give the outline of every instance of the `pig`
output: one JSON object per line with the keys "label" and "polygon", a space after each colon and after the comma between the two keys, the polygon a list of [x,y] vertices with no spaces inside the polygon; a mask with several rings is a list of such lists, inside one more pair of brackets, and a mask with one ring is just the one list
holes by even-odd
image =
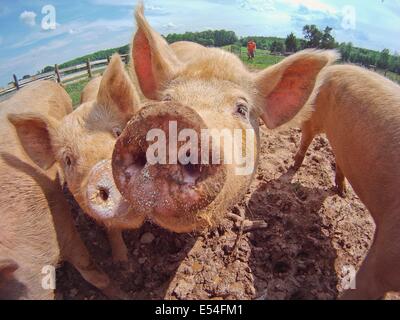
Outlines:
{"label": "pig", "polygon": [[343,294],[342,299],[376,299],[382,297],[389,291],[400,291],[400,201],[398,194],[400,187],[400,125],[400,86],[375,73],[353,65],[337,65],[325,69],[320,76],[318,94],[313,102],[314,108],[311,117],[303,124],[301,146],[295,157],[295,170],[300,167],[310,144],[317,133],[326,133],[336,158],[336,186],[340,195],[345,195],[345,176],[354,190],[371,214],[376,224],[376,230],[373,244],[356,277],[356,289],[347,291]]}
{"label": "pig", "polygon": [[[271,130],[289,123],[295,123],[309,112],[303,107],[312,96],[318,75],[326,67],[334,62],[338,56],[335,51],[306,50],[287,58],[277,65],[258,72],[250,72],[236,55],[217,48],[208,48],[189,42],[178,42],[170,46],[149,24],[144,17],[143,6],[139,5],[135,14],[138,28],[131,47],[132,66],[142,92],[151,102],[144,104],[128,124],[115,145],[112,163],[114,180],[123,197],[135,208],[135,212],[158,225],[173,232],[184,233],[205,229],[218,225],[228,209],[237,203],[246,193],[257,166],[259,147],[259,119],[261,118]],[[190,129],[199,134],[203,129],[238,130],[243,139],[237,144],[222,144],[221,160],[229,153],[239,157],[244,153],[250,158],[249,173],[238,175],[239,161],[209,163],[197,162],[166,164],[149,162],[148,152],[153,146],[146,137],[152,129],[161,129],[165,132],[174,121],[179,132],[183,129]],[[206,153],[199,144],[193,143],[201,153]],[[210,154],[215,151],[217,143],[209,148]],[[173,158],[174,154],[166,149],[167,157]],[[211,133],[210,137],[218,140],[217,134]],[[255,136],[246,143],[247,137]]]}
{"label": "pig", "polygon": [[83,104],[87,102],[94,101],[95,101],[99,90],[102,79],[102,75],[97,77],[93,78],[85,87],[81,94],[80,104]]}
{"label": "pig", "polygon": [[140,214],[136,214],[130,206],[121,196],[114,183],[111,168],[111,158],[115,142],[127,123],[132,117],[136,109],[139,108],[140,100],[130,78],[127,73],[119,55],[113,56],[102,78],[95,79],[90,82],[85,90],[94,100],[86,101],[89,97],[85,94],[83,98],[85,102],[68,115],[61,122],[56,123],[39,116],[26,115],[26,122],[22,113],[19,117],[30,139],[36,140],[37,133],[29,128],[34,125],[45,129],[46,138],[43,142],[44,150],[41,155],[45,159],[55,159],[60,165],[63,178],[70,191],[84,212],[106,228],[110,242],[114,262],[126,262],[128,258],[128,251],[122,237],[122,230],[139,228],[143,223],[144,219]]}
{"label": "pig", "polygon": [[52,81],[43,81],[22,89],[10,99],[0,104],[0,136],[2,142],[0,148],[0,299],[54,299],[54,290],[42,286],[42,282],[47,273],[57,266],[60,261],[68,261],[78,270],[84,279],[110,296],[118,291],[113,287],[108,276],[95,266],[75,227],[69,207],[61,188],[58,173],[58,166],[54,164],[54,157],[45,156],[51,150],[47,142],[47,129],[42,124],[35,125],[37,115],[49,123],[57,123],[72,112],[71,99],[62,87]]}

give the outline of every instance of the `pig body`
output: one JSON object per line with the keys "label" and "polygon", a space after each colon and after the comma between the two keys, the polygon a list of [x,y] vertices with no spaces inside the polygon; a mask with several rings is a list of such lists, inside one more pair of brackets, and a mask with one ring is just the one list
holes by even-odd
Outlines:
{"label": "pig body", "polygon": [[121,58],[117,55],[112,58],[103,76],[92,80],[85,89],[82,97],[83,103],[59,122],[51,122],[37,114],[32,121],[28,120],[33,116],[21,114],[20,118],[25,131],[32,133],[28,136],[33,140],[37,139],[37,134],[31,130],[32,125],[44,127],[46,139],[43,144],[45,149],[42,155],[42,159],[53,158],[60,166],[63,179],[74,197],[85,213],[106,227],[109,236],[114,261],[127,261],[128,253],[122,237],[122,230],[137,228],[143,223],[144,219],[141,215],[135,214],[127,202],[122,199],[114,184],[111,169],[111,157],[116,140],[139,104],[139,99],[130,79],[125,71]]}
{"label": "pig body", "polygon": [[74,265],[86,280],[101,289],[109,287],[109,278],[96,268],[91,259],[75,228],[67,201],[64,197],[58,177],[58,168],[50,158],[40,156],[47,152],[43,127],[31,127],[30,129],[37,132],[37,140],[30,139],[29,134],[21,125],[19,115],[26,113],[34,113],[55,122],[72,112],[71,100],[65,91],[57,84],[46,80],[23,89],[10,99],[0,104],[0,138],[2,142],[0,149],[0,264],[9,273],[2,277],[7,280],[0,287],[0,299],[52,299],[54,295],[54,287],[55,276],[53,272],[62,259]]}
{"label": "pig body", "polygon": [[303,135],[300,149],[296,156],[295,168],[299,167],[314,136],[319,133],[326,133],[335,155],[337,164],[336,181],[339,193],[343,194],[345,190],[344,178],[348,179],[354,190],[373,216],[377,227],[373,244],[357,275],[356,284],[357,289],[348,291],[344,294],[343,299],[377,299],[389,291],[400,291],[400,199],[397,194],[400,189],[400,111],[400,87],[382,76],[355,66],[345,65],[328,67],[321,76],[319,92],[314,103],[315,109],[310,119],[302,126]]}

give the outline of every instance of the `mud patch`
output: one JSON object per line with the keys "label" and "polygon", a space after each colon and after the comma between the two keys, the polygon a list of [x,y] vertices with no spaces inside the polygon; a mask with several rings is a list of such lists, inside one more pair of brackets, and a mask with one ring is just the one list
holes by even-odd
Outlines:
{"label": "mud patch", "polygon": [[[257,176],[243,202],[231,210],[235,213],[245,210],[248,220],[263,220],[269,225],[266,229],[240,235],[234,223],[227,219],[215,230],[201,234],[173,234],[149,224],[136,231],[125,232],[124,236],[129,250],[130,262],[123,265],[113,265],[111,258],[111,251],[104,230],[86,217],[72,199],[71,203],[78,228],[94,259],[133,299],[335,299],[342,289],[343,267],[351,265],[358,269],[372,241],[374,224],[370,216],[350,187],[346,199],[341,198],[334,193],[334,158],[328,143],[324,137],[316,138],[309,150],[304,164],[296,175],[289,170],[300,140],[300,130],[291,130],[279,133],[263,132],[260,165]],[[84,281],[76,270],[65,263],[58,271],[57,299],[106,299],[103,295]]]}

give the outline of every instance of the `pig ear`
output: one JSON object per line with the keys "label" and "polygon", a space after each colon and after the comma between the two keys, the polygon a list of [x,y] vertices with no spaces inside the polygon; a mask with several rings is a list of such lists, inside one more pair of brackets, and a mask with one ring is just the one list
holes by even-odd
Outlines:
{"label": "pig ear", "polygon": [[323,68],[335,62],[338,58],[338,54],[334,51],[326,51],[304,50],[263,71],[256,75],[256,86],[259,95],[257,100],[261,110],[261,117],[269,129],[274,129],[288,122],[293,119],[307,102],[312,94],[316,85],[318,76]]}
{"label": "pig ear", "polygon": [[27,154],[32,160],[36,164],[41,168],[45,170],[49,169],[54,164],[55,160],[51,142],[51,138],[53,135],[57,124],[55,119],[47,119],[40,115],[27,113],[25,114],[12,114],[8,115],[8,119],[13,124],[15,128],[22,147]]}
{"label": "pig ear", "polygon": [[125,116],[126,119],[130,120],[130,119],[138,108],[140,103],[138,95],[125,69],[125,66],[118,54],[115,54],[112,58],[109,65],[102,78],[97,98],[97,103],[106,107],[114,107]]}
{"label": "pig ear", "polygon": [[147,21],[144,16],[144,7],[142,3],[137,6],[135,14],[138,29],[134,37],[131,49],[133,67],[143,93],[148,99],[159,100],[158,94],[163,88],[164,84],[173,78],[180,66],[180,62],[163,37],[153,30]]}
{"label": "pig ear", "polygon": [[13,274],[18,268],[18,264],[11,260],[0,260],[0,282],[1,280],[2,279],[9,280],[11,279]]}

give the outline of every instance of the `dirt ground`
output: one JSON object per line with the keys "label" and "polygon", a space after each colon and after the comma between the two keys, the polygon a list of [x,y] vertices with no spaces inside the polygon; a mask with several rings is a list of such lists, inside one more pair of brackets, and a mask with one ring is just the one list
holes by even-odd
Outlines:
{"label": "dirt ground", "polygon": [[[231,210],[235,213],[245,210],[249,220],[265,220],[267,228],[240,235],[235,223],[227,219],[215,230],[200,234],[172,234],[153,225],[147,224],[139,230],[126,232],[124,236],[130,253],[129,264],[117,265],[112,264],[110,248],[103,229],[87,218],[72,199],[71,203],[80,232],[96,262],[111,276],[132,299],[331,299],[335,299],[342,290],[342,281],[347,266],[359,267],[370,245],[375,227],[369,214],[350,187],[346,199],[341,198],[334,193],[334,158],[328,143],[324,137],[315,138],[302,168],[294,175],[289,169],[300,140],[300,130],[292,130],[279,133],[263,133],[260,164],[257,175],[244,201]],[[106,299],[100,292],[84,281],[72,266],[65,264],[57,272],[57,299]]]}

